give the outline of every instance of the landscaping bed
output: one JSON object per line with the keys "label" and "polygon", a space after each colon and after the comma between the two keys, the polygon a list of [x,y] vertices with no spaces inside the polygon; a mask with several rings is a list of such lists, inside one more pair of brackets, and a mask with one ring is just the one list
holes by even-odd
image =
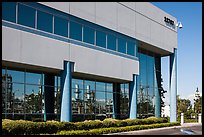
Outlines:
{"label": "landscaping bed", "polygon": [[180,125],[179,121],[174,123],[169,123],[167,119],[166,118],[162,118],[148,117],[150,118],[142,119],[132,119],[118,120],[109,118],[102,120],[104,121],[96,120],[88,120],[81,122],[61,122],[55,121],[39,122],[35,122],[23,120],[16,120],[2,119],[2,134],[5,135],[25,135],[48,134],[69,135],[95,135],[111,133],[128,131],[145,129],[152,128],[164,127],[169,126]]}

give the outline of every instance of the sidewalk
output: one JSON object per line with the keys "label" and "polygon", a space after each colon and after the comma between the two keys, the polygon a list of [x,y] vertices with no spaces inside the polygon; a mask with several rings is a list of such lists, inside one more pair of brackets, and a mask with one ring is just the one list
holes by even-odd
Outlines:
{"label": "sidewalk", "polygon": [[140,134],[141,132],[141,134],[154,131],[160,131],[166,129],[175,129],[182,128],[191,127],[198,126],[202,126],[202,123],[184,123],[183,125],[179,126],[164,127],[160,128],[148,129],[133,131],[123,132],[114,133],[106,134],[103,135],[119,135],[122,134],[120,135],[129,134]]}

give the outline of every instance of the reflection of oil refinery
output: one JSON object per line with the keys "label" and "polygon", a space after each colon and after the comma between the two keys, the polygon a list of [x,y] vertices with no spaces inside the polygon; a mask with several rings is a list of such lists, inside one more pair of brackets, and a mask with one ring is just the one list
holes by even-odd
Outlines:
{"label": "reflection of oil refinery", "polygon": [[[74,95],[72,97],[72,110],[73,114],[93,114],[95,113],[101,116],[105,116],[109,114],[112,114],[113,101],[112,99],[106,100],[105,98],[101,99],[98,99],[96,95],[97,93],[98,92],[94,90],[90,90],[90,85],[87,85],[86,89],[85,90],[79,89],[79,85],[76,84],[74,89]],[[105,93],[106,92],[102,93],[105,94]]]}

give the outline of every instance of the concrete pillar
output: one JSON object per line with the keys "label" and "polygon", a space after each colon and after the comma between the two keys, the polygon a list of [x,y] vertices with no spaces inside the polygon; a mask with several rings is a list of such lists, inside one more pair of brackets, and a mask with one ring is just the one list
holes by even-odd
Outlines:
{"label": "concrete pillar", "polygon": [[201,118],[202,114],[200,113],[198,117],[198,123],[202,123],[202,116]]}
{"label": "concrete pillar", "polygon": [[181,125],[184,124],[184,113],[181,113]]}
{"label": "concrete pillar", "polygon": [[176,122],[177,120],[177,98],[176,100],[177,92],[177,50],[178,49],[174,48],[174,53],[170,55],[170,83],[169,85],[170,89],[169,87],[170,95],[170,122]]}
{"label": "concrete pillar", "polygon": [[133,76],[133,81],[130,82],[130,87],[129,85],[130,89],[129,91],[130,95],[130,111],[129,118],[132,119],[136,119],[137,117],[137,77],[138,77],[135,73]]}
{"label": "concrete pillar", "polygon": [[114,90],[113,95],[113,118],[115,119],[119,119],[120,117],[120,93],[119,95],[120,91],[120,83],[113,83],[113,92]]}
{"label": "concrete pillar", "polygon": [[44,86],[45,84],[44,91],[44,121],[51,120],[54,118],[54,82],[55,78],[54,80],[54,75],[50,74],[45,74],[44,77]]}
{"label": "concrete pillar", "polygon": [[72,67],[71,68],[72,63],[70,62],[65,61],[64,64],[64,69],[61,74],[61,110],[60,121],[63,122],[61,121],[67,122],[71,122],[72,120],[72,103],[71,96],[72,98],[71,92],[72,94],[71,89],[72,76],[71,72],[72,73],[71,69]]}
{"label": "concrete pillar", "polygon": [[[154,99],[156,100],[153,100],[155,104],[155,117],[160,118],[161,116],[161,96],[158,88],[162,87],[161,86],[161,58],[160,57],[156,57],[155,59],[154,72],[154,84],[155,88],[154,93],[155,93],[155,97]],[[160,70],[160,71],[156,71],[156,70]]]}

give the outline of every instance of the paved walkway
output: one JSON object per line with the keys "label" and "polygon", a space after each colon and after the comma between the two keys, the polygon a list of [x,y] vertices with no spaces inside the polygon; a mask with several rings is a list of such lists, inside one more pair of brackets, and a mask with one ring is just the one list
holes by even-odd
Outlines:
{"label": "paved walkway", "polygon": [[[172,130],[173,132],[173,129],[178,129],[176,130],[180,129],[179,130],[182,128],[187,128],[187,129],[191,127],[198,127],[196,126],[202,127],[202,123],[184,123],[183,125],[179,126],[164,127],[160,128],[149,129],[141,130],[134,131],[122,132],[118,133],[104,134],[107,135],[146,135],[144,134],[149,135],[151,135],[151,133],[155,133],[159,132],[157,133],[161,132],[162,134],[162,131],[169,130],[169,131]],[[202,135],[202,130],[201,133]],[[177,132],[178,134],[178,131]],[[164,133],[165,135],[165,132]]]}

